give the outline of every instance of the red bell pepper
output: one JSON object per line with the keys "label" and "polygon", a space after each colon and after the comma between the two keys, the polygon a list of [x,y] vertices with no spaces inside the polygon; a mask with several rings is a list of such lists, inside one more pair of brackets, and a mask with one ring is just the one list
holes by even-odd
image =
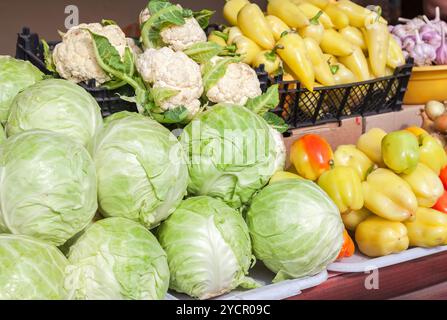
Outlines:
{"label": "red bell pepper", "polygon": [[440,174],[440,178],[443,184],[445,189],[447,189],[447,166],[441,170]]}
{"label": "red bell pepper", "polygon": [[433,208],[434,209],[443,213],[447,214],[447,191],[445,191],[443,195],[439,198],[437,202]]}
{"label": "red bell pepper", "polygon": [[346,258],[350,257],[354,254],[355,250],[355,246],[353,241],[351,237],[349,235],[346,229],[345,229],[343,234],[344,240],[344,242],[341,250],[337,259]]}

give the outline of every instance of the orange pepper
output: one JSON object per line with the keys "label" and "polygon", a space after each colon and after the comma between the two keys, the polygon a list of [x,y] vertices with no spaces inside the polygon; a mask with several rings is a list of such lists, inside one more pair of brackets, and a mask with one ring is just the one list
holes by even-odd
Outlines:
{"label": "orange pepper", "polygon": [[292,144],[290,159],[299,175],[306,179],[316,181],[325,171],[330,170],[334,157],[332,149],[328,142],[323,138],[314,134],[307,134],[296,141]]}
{"label": "orange pepper", "polygon": [[343,236],[344,240],[342,248],[337,259],[346,258],[350,257],[354,254],[355,250],[355,246],[353,241],[351,237],[349,235],[346,229],[345,229],[343,233]]}

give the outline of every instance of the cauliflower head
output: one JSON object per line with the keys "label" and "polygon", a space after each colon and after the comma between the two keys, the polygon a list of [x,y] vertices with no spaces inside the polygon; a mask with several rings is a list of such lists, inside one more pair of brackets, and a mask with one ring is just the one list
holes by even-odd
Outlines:
{"label": "cauliflower head", "polygon": [[217,81],[217,84],[210,88],[206,94],[209,101],[216,103],[227,103],[241,105],[245,105],[249,98],[254,98],[262,94],[260,83],[255,71],[248,65],[244,63],[232,63],[228,65],[225,75]]}
{"label": "cauliflower head", "polygon": [[62,78],[78,83],[92,79],[96,80],[97,85],[103,84],[111,79],[102,69],[97,62],[94,51],[94,45],[90,34],[84,29],[88,29],[93,32],[106,37],[117,50],[121,56],[123,56],[127,45],[126,37],[123,31],[116,25],[111,25],[103,26],[99,23],[92,23],[88,24],[81,24],[68,30],[62,37],[62,42],[57,45],[53,52],[53,58],[57,71]]}
{"label": "cauliflower head", "polygon": [[203,86],[200,66],[186,55],[182,52],[176,52],[167,46],[159,49],[147,49],[143,54],[139,56],[136,63],[138,72],[140,73],[144,81],[150,84],[155,88],[166,88],[179,91],[179,93],[165,100],[159,107],[164,111],[178,107],[183,106],[189,110],[190,116],[195,115],[200,109],[200,103],[199,99],[204,91]]}
{"label": "cauliflower head", "polygon": [[[172,26],[164,28],[160,33],[162,40],[165,44],[171,48],[176,51],[182,51],[197,43],[207,42],[207,37],[205,32],[200,26],[198,22],[195,18],[192,17],[185,19],[185,24],[177,26],[177,25]],[[149,9],[145,8],[140,14],[140,25],[147,21],[150,17]]]}

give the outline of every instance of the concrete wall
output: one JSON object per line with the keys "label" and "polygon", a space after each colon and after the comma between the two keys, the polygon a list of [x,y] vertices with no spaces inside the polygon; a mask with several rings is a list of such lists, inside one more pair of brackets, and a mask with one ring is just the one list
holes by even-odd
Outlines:
{"label": "concrete wall", "polygon": [[[119,23],[122,28],[138,21],[138,15],[141,9],[147,2],[147,0],[36,0],[0,0],[0,54],[6,54],[15,55],[16,34],[20,31],[23,26],[29,26],[32,31],[36,32],[47,40],[55,40],[59,39],[57,30],[65,30],[64,26],[64,22],[67,16],[64,12],[67,5],[75,5],[79,8],[80,22],[94,22],[99,21],[103,18],[113,19]],[[172,0],[194,10],[205,8],[216,10],[216,16],[214,21],[220,23],[224,23],[221,12],[225,0],[210,0],[206,1],[182,0]],[[267,0],[253,0],[264,7]]]}

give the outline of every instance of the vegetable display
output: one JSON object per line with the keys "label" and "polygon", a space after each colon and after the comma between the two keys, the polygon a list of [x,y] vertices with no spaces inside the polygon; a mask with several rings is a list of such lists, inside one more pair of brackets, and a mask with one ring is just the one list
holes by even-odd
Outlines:
{"label": "vegetable display", "polygon": [[[301,82],[310,92],[318,85],[329,86],[364,81],[382,77],[390,74],[387,68],[395,69],[405,63],[405,58],[400,46],[392,38],[388,29],[387,21],[381,17],[381,7],[364,8],[348,0],[336,1],[282,0],[269,0],[264,15],[258,5],[245,1],[233,0],[226,3],[223,10],[224,16],[231,27],[224,29],[219,41],[223,40],[227,46],[238,45],[235,38],[228,36],[236,26],[242,36],[251,40],[258,45],[245,52],[239,52],[246,63],[256,67],[260,66],[251,58],[257,50],[270,58],[270,61],[279,61],[275,68],[264,69],[271,75],[275,76],[281,74],[286,78],[290,77]],[[331,68],[331,62],[322,58],[321,50],[325,54],[329,54],[339,59],[338,68]],[[354,76],[345,77],[347,69]]]}
{"label": "vegetable display", "polygon": [[105,217],[124,217],[141,223],[148,228],[156,227],[159,223],[170,215],[185,195],[188,181],[188,174],[185,155],[177,139],[165,128],[156,122],[141,115],[133,113],[121,112],[107,118],[103,129],[96,136],[91,146],[91,152],[96,165],[96,169],[98,180],[98,192],[99,210]]}
{"label": "vegetable display", "polygon": [[143,226],[130,220],[118,217],[99,220],[87,228],[71,247],[68,255],[69,265],[66,269],[65,285],[68,299],[97,300],[111,299],[116,300],[126,299],[141,300],[149,300],[164,299],[169,283],[169,272],[166,255],[154,236]]}
{"label": "vegetable display", "polygon": [[161,246],[166,250],[171,277],[170,287],[176,291],[186,293],[191,296],[202,299],[212,298],[227,292],[239,286],[246,288],[254,288],[259,286],[255,281],[246,276],[252,264],[251,242],[247,227],[240,213],[225,204],[222,200],[202,196],[190,198],[182,202],[173,214],[162,224],[157,233]]}
{"label": "vegetable display", "polygon": [[60,300],[65,299],[66,295],[64,284],[65,269],[68,265],[68,261],[60,251],[55,247],[43,241],[38,240],[25,236],[4,234],[0,234],[0,267],[2,271],[0,274],[0,300]]}

